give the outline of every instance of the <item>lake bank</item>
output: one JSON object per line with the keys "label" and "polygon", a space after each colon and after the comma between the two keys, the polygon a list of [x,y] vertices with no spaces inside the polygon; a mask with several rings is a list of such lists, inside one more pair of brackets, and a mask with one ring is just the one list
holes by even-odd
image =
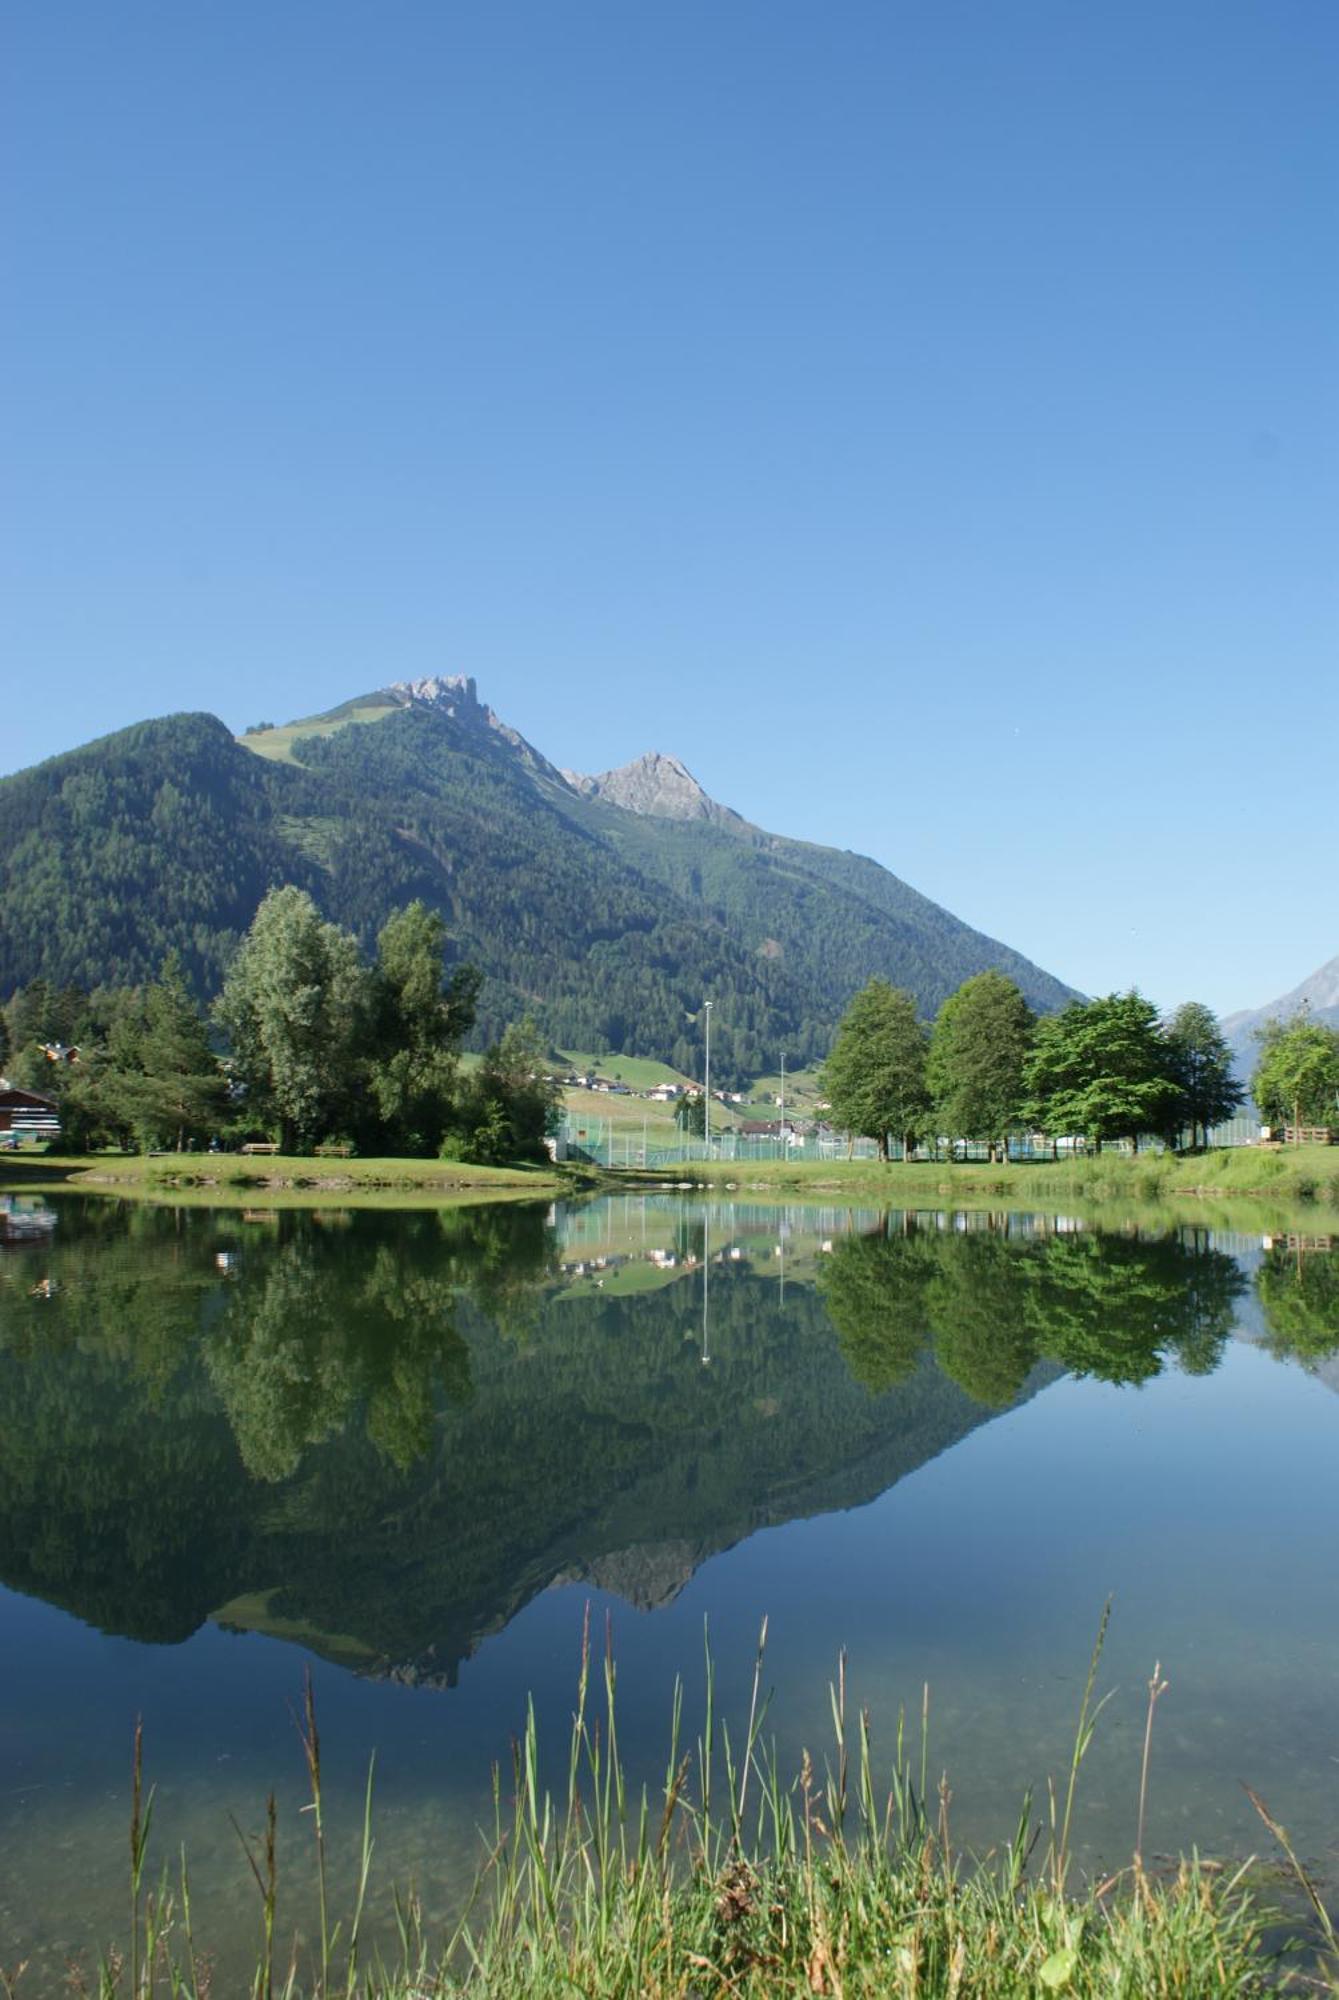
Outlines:
{"label": "lake bank", "polygon": [[924,1206],[1023,1210],[1063,1203],[1111,1221],[1190,1222],[1218,1228],[1339,1233],[1339,1147],[1237,1148],[1190,1156],[1155,1154],[989,1165],[983,1162],[772,1161],[696,1160],[658,1170],[604,1168],[575,1164],[497,1167],[421,1159],[323,1159],[307,1156],[18,1154],[0,1158],[0,1192],[38,1194],[58,1189],[180,1206],[417,1208],[648,1192],[727,1193],[733,1199],[830,1203],[834,1198],[894,1209]]}
{"label": "lake bank", "polygon": [[550,1166],[495,1167],[450,1161],[394,1158],[344,1159],[304,1156],[217,1154],[144,1155],[13,1155],[0,1161],[0,1191],[40,1192],[60,1187],[76,1192],[113,1194],[162,1202],[208,1201],[211,1205],[344,1202],[351,1196],[383,1206],[517,1198],[546,1199],[595,1185],[584,1170]]}
{"label": "lake bank", "polygon": [[[998,1203],[1056,1199],[1144,1204],[1176,1199],[1191,1202],[1234,1199],[1266,1200],[1339,1209],[1339,1147],[1308,1146],[1296,1148],[1242,1147],[1191,1155],[1153,1154],[1103,1156],[993,1165],[982,1162],[775,1161],[697,1160],[683,1164],[681,1181],[697,1185],[829,1195],[836,1192],[877,1198],[883,1206],[904,1206],[904,1196],[932,1194],[963,1207],[988,1207]],[[608,1178],[624,1186],[665,1184],[677,1170],[656,1174],[611,1169]]]}

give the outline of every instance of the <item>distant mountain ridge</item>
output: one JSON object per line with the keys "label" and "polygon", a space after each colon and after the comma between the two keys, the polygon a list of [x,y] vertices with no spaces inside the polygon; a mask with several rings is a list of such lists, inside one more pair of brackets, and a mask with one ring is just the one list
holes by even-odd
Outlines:
{"label": "distant mountain ridge", "polygon": [[1289,1021],[1305,1008],[1311,1019],[1325,1025],[1339,1028],[1339,955],[1314,971],[1288,992],[1262,1007],[1239,1011],[1224,1018],[1222,1028],[1237,1061],[1239,1073],[1247,1079],[1254,1067],[1257,1053],[1256,1032],[1269,1020]]}
{"label": "distant mountain ridge", "polygon": [[964,978],[991,965],[1009,973],[1042,1011],[1064,1004],[1071,990],[1007,946],[971,929],[870,859],[766,832],[710,798],[679,759],[658,751],[596,778],[562,771],[479,698],[475,680],[465,675],[394,682],[299,723],[258,727],[237,740],[211,715],[179,715],[146,722],[0,781],[0,996],[40,976],[57,985],[133,982],[154,975],[166,949],[178,949],[202,995],[216,991],[231,953],[268,888],[292,880],[369,945],[390,910],[418,896],[446,917],[452,958],[482,969],[481,1034],[531,1011],[556,1046],[647,1054],[700,1074],[703,999],[713,998],[713,1068],[723,1081],[822,1056],[850,996],[875,973],[911,989],[927,1017]]}

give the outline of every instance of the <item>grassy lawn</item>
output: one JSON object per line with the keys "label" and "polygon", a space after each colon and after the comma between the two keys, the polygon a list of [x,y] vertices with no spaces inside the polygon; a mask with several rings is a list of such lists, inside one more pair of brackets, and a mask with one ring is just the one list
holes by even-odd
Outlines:
{"label": "grassy lawn", "polygon": [[[788,1068],[784,1081],[787,1116],[793,1111],[800,1116],[813,1116],[821,1097],[818,1069],[792,1070]],[[782,1080],[779,1071],[756,1078],[749,1087],[749,1095],[755,1102],[763,1101],[770,1105],[772,1099],[781,1094]]]}
{"label": "grassy lawn", "polygon": [[1220,1149],[1192,1156],[1105,1154],[1099,1157],[1012,1164],[850,1161],[694,1161],[684,1174],[698,1182],[780,1190],[844,1191],[875,1195],[895,1205],[907,1194],[949,1195],[965,1206],[983,1206],[996,1197],[1062,1197],[1094,1201],[1155,1202],[1171,1198],[1258,1197],[1339,1209],[1339,1146],[1291,1148],[1248,1147]]}
{"label": "grassy lawn", "polygon": [[587,1075],[592,1074],[623,1083],[636,1090],[650,1089],[662,1084],[675,1083],[690,1087],[694,1080],[660,1061],[616,1054],[599,1054],[583,1051],[557,1051],[572,1073]]}
{"label": "grassy lawn", "polygon": [[338,1206],[353,1196],[395,1207],[416,1196],[432,1204],[443,1200],[483,1200],[519,1195],[540,1198],[564,1192],[576,1183],[565,1170],[536,1166],[493,1167],[420,1159],[328,1159],[292,1156],[190,1153],[143,1156],[111,1153],[69,1156],[54,1154],[19,1153],[0,1157],[0,1189],[37,1191],[58,1185],[91,1191],[105,1190],[175,1202],[186,1200],[310,1206],[316,1201]]}

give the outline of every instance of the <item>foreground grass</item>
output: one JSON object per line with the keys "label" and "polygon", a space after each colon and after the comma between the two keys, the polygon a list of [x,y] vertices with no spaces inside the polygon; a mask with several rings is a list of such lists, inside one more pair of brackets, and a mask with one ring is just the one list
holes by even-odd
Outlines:
{"label": "foreground grass", "polygon": [[1169,1199],[1240,1196],[1339,1207],[1339,1147],[1252,1147],[1218,1149],[1189,1156],[1165,1154],[1118,1155],[989,1166],[985,1162],[770,1161],[699,1160],[684,1164],[683,1178],[707,1184],[875,1195],[884,1203],[899,1205],[904,1194],[951,1195],[964,1207],[989,1205],[991,1198],[1062,1197],[1090,1201],[1155,1202]]}
{"label": "foreground grass", "polygon": [[[583,1653],[563,1793],[543,1788],[533,1708],[506,1775],[494,1771],[494,1819],[473,1896],[451,1935],[430,1938],[412,1890],[396,1894],[390,1958],[368,1944],[364,1922],[373,1850],[372,1783],[369,1777],[353,1907],[336,1923],[329,1909],[320,1740],[309,1681],[299,1729],[309,1777],[317,1885],[303,1949],[276,1932],[279,1868],[273,1796],[263,1836],[243,1844],[258,1896],[253,2000],[343,1994],[370,2000],[548,2000],[576,1994],[595,2000],[759,2000],[790,1997],[1023,2000],[1023,1996],[1247,1996],[1282,1990],[1339,1993],[1335,1930],[1309,1878],[1293,1864],[1314,1918],[1304,1958],[1271,1948],[1271,1917],[1252,1900],[1246,1866],[1231,1874],[1194,1856],[1168,1871],[1150,1873],[1140,1857],[1149,1748],[1161,1683],[1153,1675],[1131,1862],[1098,1882],[1076,1883],[1070,1849],[1080,1773],[1102,1703],[1093,1701],[1105,1616],[1079,1709],[1071,1761],[1036,1823],[1028,1799],[1006,1842],[979,1861],[954,1850],[947,1780],[930,1783],[927,1695],[916,1751],[899,1725],[890,1774],[877,1782],[867,1714],[848,1715],[843,1660],[831,1691],[832,1743],[821,1773],[807,1755],[789,1783],[763,1740],[763,1626],[745,1728],[736,1739],[717,1713],[709,1654],[703,1732],[687,1746],[676,1692],[662,1783],[633,1794],[618,1749],[615,1663]],[[131,1943],[100,1962],[98,1995],[205,2000],[215,1990],[209,1958],[193,1927],[188,1862],[154,1884],[147,1853],[154,1795],[144,1793],[137,1732],[130,1842]],[[1260,1811],[1292,1862],[1287,1835]],[[0,1990],[22,1991],[0,1973]]]}

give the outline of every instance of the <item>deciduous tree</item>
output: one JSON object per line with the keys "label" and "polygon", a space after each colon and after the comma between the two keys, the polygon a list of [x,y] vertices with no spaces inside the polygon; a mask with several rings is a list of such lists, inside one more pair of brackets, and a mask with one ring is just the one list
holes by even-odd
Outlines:
{"label": "deciduous tree", "polygon": [[322,919],[309,895],[293,886],[272,891],[263,901],[227,975],[216,1012],[230,1042],[235,1074],[245,1090],[247,1107],[259,1123],[277,1129],[285,1150],[306,1146],[348,1125],[358,1113],[371,1009],[371,983],[352,936]]}
{"label": "deciduous tree", "polygon": [[1141,1134],[1164,1132],[1174,1111],[1178,1089],[1169,1052],[1153,1004],[1133,991],[1073,1004],[1038,1023],[1034,1045],[1025,1065],[1029,1119],[1049,1135],[1084,1135],[1100,1146],[1104,1140],[1128,1137],[1137,1148]]}
{"label": "deciduous tree", "polygon": [[931,1035],[927,1073],[939,1129],[959,1138],[988,1141],[993,1161],[998,1143],[1001,1158],[1007,1157],[1007,1133],[1018,1117],[1024,1097],[1023,1071],[1035,1030],[1035,1017],[1014,981],[998,971],[988,970],[965,981],[941,1006]]}
{"label": "deciduous tree", "polygon": [[1250,1090],[1265,1119],[1272,1125],[1291,1125],[1297,1132],[1303,1125],[1329,1125],[1339,1122],[1339,1031],[1302,1016],[1287,1024],[1271,1019],[1258,1033],[1260,1052]]}
{"label": "deciduous tree", "polygon": [[473,1021],[480,980],[473,966],[459,966],[447,981],[442,967],[447,928],[441,916],[418,900],[392,915],[380,931],[373,983],[374,1048],[369,1067],[370,1092],[385,1130],[385,1140],[393,1150],[430,1155],[437,1152],[452,1115],[457,1088],[458,1050]]}
{"label": "deciduous tree", "polygon": [[931,1103],[926,1074],[928,1037],[911,994],[875,977],[853,1000],[840,1025],[834,1045],[821,1074],[820,1086],[838,1126],[849,1133],[876,1139],[881,1160],[889,1158],[889,1133],[898,1134],[908,1154],[924,1130]]}

